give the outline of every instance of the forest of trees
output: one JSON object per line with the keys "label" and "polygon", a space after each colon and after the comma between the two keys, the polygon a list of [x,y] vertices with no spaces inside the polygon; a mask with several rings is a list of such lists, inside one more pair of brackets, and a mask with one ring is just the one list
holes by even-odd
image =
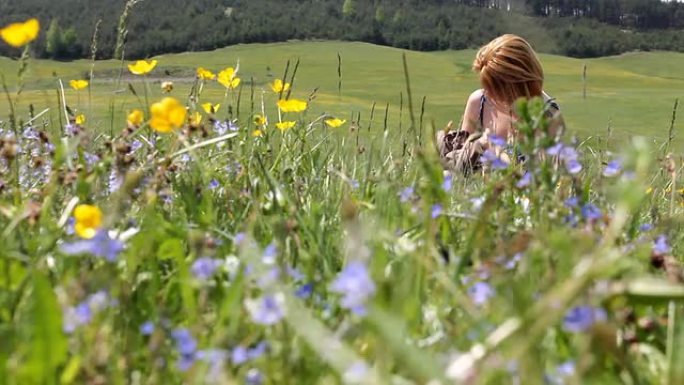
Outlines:
{"label": "forest of trees", "polygon": [[[541,51],[580,57],[609,55],[634,50],[667,50],[684,51],[684,3],[649,0],[137,0],[126,22],[127,37],[124,54],[126,59],[142,58],[162,53],[213,49],[238,43],[283,41],[293,39],[329,39],[362,41],[418,50],[464,49],[476,47],[502,33],[517,33],[527,38]],[[65,60],[89,56],[97,24],[97,57],[102,58],[114,57],[121,16],[127,0],[0,0],[0,25],[36,16],[41,20],[43,32],[33,48],[37,56]],[[1,55],[18,56],[19,52],[3,45],[0,50]]]}

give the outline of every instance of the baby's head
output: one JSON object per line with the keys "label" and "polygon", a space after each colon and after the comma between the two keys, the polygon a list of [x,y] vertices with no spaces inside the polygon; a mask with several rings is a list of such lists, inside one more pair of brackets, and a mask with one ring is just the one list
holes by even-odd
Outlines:
{"label": "baby's head", "polygon": [[528,42],[516,35],[507,34],[494,39],[479,50],[473,64],[473,70],[479,73],[480,81],[486,95],[497,102],[509,105],[522,96],[528,98],[542,95],[543,83],[544,76],[542,67],[534,51]]}

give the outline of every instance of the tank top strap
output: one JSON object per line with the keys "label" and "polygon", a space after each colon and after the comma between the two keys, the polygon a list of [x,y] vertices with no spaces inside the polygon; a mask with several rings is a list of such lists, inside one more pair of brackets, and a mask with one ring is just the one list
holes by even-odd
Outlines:
{"label": "tank top strap", "polygon": [[483,93],[480,99],[479,115],[479,119],[480,125],[482,128],[484,125],[484,120],[483,122],[484,114],[484,106],[486,99],[485,95]]}

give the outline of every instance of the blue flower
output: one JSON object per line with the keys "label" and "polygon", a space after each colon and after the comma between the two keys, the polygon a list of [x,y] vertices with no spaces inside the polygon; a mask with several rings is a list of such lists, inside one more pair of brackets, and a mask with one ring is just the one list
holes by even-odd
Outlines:
{"label": "blue flower", "polygon": [[617,175],[621,171],[622,167],[621,161],[617,159],[609,162],[603,171],[603,175],[607,177],[612,177]]}
{"label": "blue flower", "polygon": [[491,165],[492,169],[496,170],[500,170],[508,168],[508,163],[495,154],[490,148],[482,154],[480,159],[483,163],[487,163]]}
{"label": "blue flower", "polygon": [[99,291],[89,296],[82,302],[73,307],[66,308],[63,315],[63,328],[64,332],[69,334],[75,331],[76,328],[82,325],[89,323],[96,314],[106,308],[110,304],[109,297],[105,291]]}
{"label": "blue flower", "polygon": [[507,143],[505,139],[501,137],[494,134],[490,134],[492,135],[489,135],[489,141],[495,146],[502,147],[506,146]]}
{"label": "blue flower", "polygon": [[208,187],[208,188],[212,190],[217,188],[221,185],[220,184],[217,179],[213,179],[209,182]]}
{"label": "blue flower", "polygon": [[574,175],[575,174],[579,173],[582,169],[582,165],[575,159],[570,159],[566,161],[565,160],[565,165],[566,169],[569,173]]}
{"label": "blue flower", "polygon": [[449,174],[450,175],[446,175],[442,184],[442,189],[447,193],[451,191],[453,186],[453,177]]}
{"label": "blue flower", "polygon": [[273,325],[279,322],[285,315],[285,299],[283,293],[272,294],[266,294],[256,299],[249,299],[245,300],[245,305],[254,323],[264,325]]}
{"label": "blue flower", "polygon": [[229,128],[229,124],[225,121],[221,121],[218,120],[214,121],[214,130],[219,136],[222,135],[226,134]]}
{"label": "blue flower", "polygon": [[431,218],[435,219],[442,215],[443,211],[442,206],[439,204],[434,204],[431,209]]}
{"label": "blue flower", "polygon": [[602,217],[602,213],[600,209],[594,205],[590,203],[588,203],[583,206],[581,210],[582,215],[585,219],[590,220],[597,220],[601,218]]}
{"label": "blue flower", "polygon": [[99,230],[93,238],[80,240],[74,242],[61,245],[60,250],[67,255],[76,255],[88,253],[98,257],[102,257],[111,262],[115,261],[117,257],[124,248],[123,242],[110,238],[106,230]]}
{"label": "blue flower", "polygon": [[191,267],[191,271],[195,278],[202,281],[205,281],[212,277],[218,268],[222,265],[222,261],[220,259],[216,259],[209,257],[201,257],[194,261]]}
{"label": "blue flower", "polygon": [[660,234],[656,239],[653,244],[653,249],[652,247],[653,253],[654,253],[658,255],[663,255],[668,253],[672,250],[671,249],[670,245],[668,243],[667,238],[664,234]]}
{"label": "blue flower", "polygon": [[276,263],[277,252],[277,248],[275,244],[276,243],[270,243],[264,250],[264,252],[262,256],[262,262],[267,265],[272,265]]}
{"label": "blue flower", "polygon": [[155,327],[153,322],[151,321],[145,321],[140,327],[140,332],[142,335],[147,336],[151,335],[154,331]]}
{"label": "blue flower", "polygon": [[209,368],[206,381],[212,383],[216,382],[219,380],[223,367],[223,365],[228,356],[228,352],[224,350],[220,349],[209,349],[197,351],[196,356],[195,354],[196,359],[206,362],[208,364]]}
{"label": "blue flower", "polygon": [[356,361],[344,371],[343,376],[343,382],[347,384],[355,384],[362,383],[368,374],[369,370],[367,364],[363,361]]}
{"label": "blue flower", "polygon": [[243,242],[246,238],[246,234],[243,232],[239,232],[238,234],[237,232],[233,238],[233,242],[237,245]]}
{"label": "blue flower", "polygon": [[600,308],[596,308],[589,306],[578,306],[569,310],[566,314],[563,320],[563,325],[564,329],[570,332],[584,332],[597,322],[602,322],[607,320],[607,315],[604,309]]}
{"label": "blue flower", "polygon": [[233,364],[233,365],[237,366],[242,364],[248,361],[249,360],[248,349],[243,346],[239,345],[233,349],[231,353],[231,360]]}
{"label": "blue flower", "polygon": [[331,285],[331,291],[344,295],[340,305],[344,308],[349,309],[357,315],[366,315],[365,303],[369,297],[373,295],[376,289],[373,281],[370,276],[365,264],[360,261],[353,261],[348,263],[342,271],[338,275]]}
{"label": "blue flower", "polygon": [[310,282],[305,284],[301,285],[296,289],[295,294],[298,298],[306,299],[310,297],[313,292],[313,286]]}
{"label": "blue flower", "polygon": [[647,232],[653,229],[655,227],[651,224],[649,223],[645,223],[641,225],[640,224],[639,231],[643,232]]}
{"label": "blue flower", "polygon": [[468,294],[475,305],[484,305],[489,299],[495,295],[495,292],[492,287],[488,283],[484,282],[475,282],[468,290]]}
{"label": "blue flower", "polygon": [[516,184],[517,189],[518,188],[523,188],[529,186],[532,180],[532,175],[528,170],[518,181]]}
{"label": "blue flower", "polygon": [[579,199],[575,196],[569,198],[564,201],[564,206],[568,207],[569,208],[573,208],[578,207],[579,203]]}
{"label": "blue flower", "polygon": [[256,345],[252,348],[247,350],[247,357],[251,360],[256,359],[260,357],[265,354],[268,349],[268,343],[261,341]]}
{"label": "blue flower", "polygon": [[176,348],[178,352],[182,355],[194,355],[197,349],[197,343],[196,341],[188,329],[184,328],[177,328],[172,331],[171,334],[176,343]]}
{"label": "blue flower", "polygon": [[350,180],[349,183],[352,189],[358,189],[360,186],[359,182],[356,180]]}
{"label": "blue flower", "polygon": [[558,156],[563,148],[565,146],[561,143],[558,143],[546,149],[546,153],[551,156]]}
{"label": "blue flower", "polygon": [[245,376],[245,380],[247,385],[261,385],[263,381],[263,376],[259,370],[255,368],[252,368],[247,372]]}
{"label": "blue flower", "polygon": [[401,203],[405,203],[412,199],[414,195],[414,188],[412,187],[406,187],[399,194]]}

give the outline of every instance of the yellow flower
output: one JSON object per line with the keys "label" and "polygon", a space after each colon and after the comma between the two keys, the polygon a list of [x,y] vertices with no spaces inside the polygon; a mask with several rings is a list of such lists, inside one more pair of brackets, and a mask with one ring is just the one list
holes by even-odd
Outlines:
{"label": "yellow flower", "polygon": [[13,23],[8,25],[0,30],[0,35],[5,42],[10,45],[17,48],[26,45],[35,39],[38,35],[40,27],[40,23],[37,19],[33,18],[21,23]]}
{"label": "yellow flower", "polygon": [[257,115],[259,114],[255,115],[253,120],[256,125],[262,126],[267,125],[268,122],[266,117],[261,115]]}
{"label": "yellow flower", "polygon": [[146,61],[144,60],[139,60],[132,64],[128,64],[128,68],[131,73],[135,75],[144,75],[150,72],[155,68],[157,64],[157,60]]}
{"label": "yellow flower", "polygon": [[236,76],[236,72],[234,68],[229,67],[219,72],[218,77],[218,82],[228,88],[233,89],[239,86],[241,79]]}
{"label": "yellow flower", "polygon": [[144,112],[138,109],[135,109],[128,114],[127,119],[127,123],[132,126],[139,126],[142,124],[144,117]]}
{"label": "yellow flower", "polygon": [[287,100],[278,100],[277,104],[279,108],[282,112],[301,112],[306,110],[308,104],[306,101],[294,99]]}
{"label": "yellow flower", "polygon": [[195,125],[199,125],[200,124],[202,120],[202,116],[200,112],[197,111],[193,113],[190,118],[190,122]]}
{"label": "yellow flower", "polygon": [[201,105],[203,106],[202,107],[207,114],[216,114],[220,107],[220,104],[217,104],[213,105],[210,103],[205,103]]}
{"label": "yellow flower", "polygon": [[327,125],[333,128],[337,128],[344,124],[347,121],[337,118],[333,118],[335,119],[326,119],[325,122]]}
{"label": "yellow flower", "polygon": [[184,106],[174,98],[170,97],[166,97],[159,102],[153,104],[150,109],[151,115],[150,126],[155,130],[162,133],[167,133],[182,126],[185,122],[187,112]]}
{"label": "yellow flower", "polygon": [[217,77],[216,76],[213,72],[202,67],[198,67],[196,72],[198,77],[203,80],[213,80]]}
{"label": "yellow flower", "polygon": [[253,137],[262,137],[263,135],[263,131],[259,129],[257,129],[253,131],[252,134]]}
{"label": "yellow flower", "polygon": [[70,80],[69,85],[75,90],[80,90],[85,88],[88,87],[89,83],[87,80]]}
{"label": "yellow flower", "polygon": [[78,125],[82,125],[86,122],[86,118],[84,114],[80,114],[75,117],[75,123]]}
{"label": "yellow flower", "polygon": [[291,86],[290,83],[285,83],[280,79],[276,79],[271,85],[272,90],[276,93],[278,93],[285,92],[289,90]]}
{"label": "yellow flower", "polygon": [[173,82],[169,81],[165,81],[161,83],[161,87],[162,91],[166,93],[170,93],[173,90],[174,86]]}
{"label": "yellow flower", "polygon": [[282,131],[286,131],[286,130],[290,129],[295,126],[296,122],[294,121],[282,121],[284,122],[280,122],[276,123],[276,127]]}
{"label": "yellow flower", "polygon": [[97,206],[82,204],[76,207],[73,213],[75,221],[74,231],[81,237],[88,239],[93,238],[102,223],[102,211]]}

